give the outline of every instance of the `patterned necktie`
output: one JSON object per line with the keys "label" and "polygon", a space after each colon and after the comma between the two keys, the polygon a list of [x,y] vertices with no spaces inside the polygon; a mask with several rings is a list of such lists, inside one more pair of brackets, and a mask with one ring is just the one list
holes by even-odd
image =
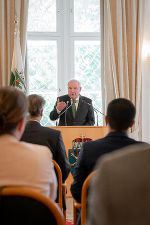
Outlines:
{"label": "patterned necktie", "polygon": [[72,108],[73,117],[75,118],[76,114],[76,104],[75,106],[76,101],[77,100],[73,99]]}

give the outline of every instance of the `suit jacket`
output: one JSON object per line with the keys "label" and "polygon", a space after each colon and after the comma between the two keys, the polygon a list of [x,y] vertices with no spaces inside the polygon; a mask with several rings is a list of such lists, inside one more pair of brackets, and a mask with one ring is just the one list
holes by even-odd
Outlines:
{"label": "suit jacket", "polygon": [[[60,166],[62,173],[62,180],[64,183],[67,178],[71,169],[70,164],[67,158],[66,151],[62,137],[61,132],[50,128],[41,126],[39,122],[35,121],[28,121],[26,125],[25,130],[21,139],[21,141],[42,145],[46,146],[51,150],[53,158],[58,164]],[[63,195],[63,205],[64,211],[66,208],[66,204],[64,196],[64,192]]]}
{"label": "suit jacket", "polygon": [[150,204],[150,184],[149,180],[150,174],[150,145],[134,145],[113,153],[103,157],[97,164],[98,171],[94,178],[90,189],[89,200],[89,206],[88,219],[87,225],[121,225],[142,225],[140,224],[149,225],[150,223],[150,218],[149,214]]}
{"label": "suit jacket", "polygon": [[[93,108],[92,105],[88,105],[91,104],[92,104],[92,100],[86,97],[82,96],[79,97],[79,101],[77,110],[75,119],[74,117],[73,119],[72,111],[72,107],[69,107],[71,104],[71,101],[69,95],[59,96],[59,101],[67,102],[66,103],[69,108],[68,109],[65,113],[66,108],[60,112],[64,114],[61,115],[57,113],[56,105],[57,107],[57,101],[56,103],[53,110],[50,113],[50,118],[51,120],[55,120],[59,118],[59,126],[67,126],[65,125],[72,126],[90,126],[94,125],[95,121]],[[59,117],[60,115],[60,119]]]}
{"label": "suit jacket", "polygon": [[74,198],[79,202],[81,202],[81,194],[82,186],[87,176],[92,172],[95,165],[98,159],[99,158],[103,155],[124,147],[128,145],[134,144],[137,143],[141,143],[143,142],[138,142],[133,139],[129,138],[126,133],[120,132],[112,132],[108,134],[108,135],[101,139],[99,139],[95,141],[91,141],[84,143],[79,155],[76,166],[74,172],[74,180],[71,186],[71,191],[73,198]]}
{"label": "suit jacket", "polygon": [[25,130],[22,136],[21,141],[29,142],[30,143],[42,145],[46,146],[51,150],[53,157],[53,158],[59,165],[62,171],[62,177],[64,183],[69,174],[70,170],[70,164],[67,158],[65,147],[63,141],[62,136],[60,131],[56,130],[46,127],[41,126],[39,122],[35,121],[28,121],[26,125]]}

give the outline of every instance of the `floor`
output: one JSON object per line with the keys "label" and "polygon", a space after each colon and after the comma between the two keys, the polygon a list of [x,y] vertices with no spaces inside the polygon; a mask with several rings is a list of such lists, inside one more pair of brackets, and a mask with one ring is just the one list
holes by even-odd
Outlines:
{"label": "floor", "polygon": [[67,197],[66,200],[66,204],[67,208],[66,215],[67,219],[73,220],[73,201],[72,197]]}

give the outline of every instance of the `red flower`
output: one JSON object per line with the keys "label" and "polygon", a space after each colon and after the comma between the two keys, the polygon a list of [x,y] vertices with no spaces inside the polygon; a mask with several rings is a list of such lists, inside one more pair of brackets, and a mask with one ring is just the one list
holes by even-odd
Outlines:
{"label": "red flower", "polygon": [[80,138],[76,138],[75,140],[74,138],[74,142],[85,142],[93,140],[90,138],[82,138],[84,139]]}
{"label": "red flower", "polygon": [[19,84],[20,82],[18,78],[16,81],[16,84]]}
{"label": "red flower", "polygon": [[82,139],[81,138],[77,138],[73,141],[78,142],[82,142]]}
{"label": "red flower", "polygon": [[89,138],[84,138],[84,142],[91,141],[93,139]]}

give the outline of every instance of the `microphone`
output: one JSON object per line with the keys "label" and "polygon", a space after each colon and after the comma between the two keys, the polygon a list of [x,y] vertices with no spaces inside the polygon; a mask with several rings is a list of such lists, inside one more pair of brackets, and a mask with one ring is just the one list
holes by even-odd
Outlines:
{"label": "microphone", "polygon": [[66,102],[67,105],[65,110],[61,113],[59,115],[57,119],[58,120],[65,112],[65,125],[67,125],[66,122],[66,113],[68,109],[72,106],[71,104],[68,106],[69,101]]}
{"label": "microphone", "polygon": [[104,116],[106,115],[104,114],[100,111],[94,107],[93,106],[93,105],[85,101],[84,100],[85,103],[91,106],[92,106],[93,109],[96,114],[97,118],[97,127],[98,125],[98,113],[102,114]]}
{"label": "microphone", "polygon": [[104,116],[106,115],[94,107],[93,106],[93,105],[87,102],[84,103],[86,103],[91,106],[92,106],[95,112],[97,111],[98,112]]}

